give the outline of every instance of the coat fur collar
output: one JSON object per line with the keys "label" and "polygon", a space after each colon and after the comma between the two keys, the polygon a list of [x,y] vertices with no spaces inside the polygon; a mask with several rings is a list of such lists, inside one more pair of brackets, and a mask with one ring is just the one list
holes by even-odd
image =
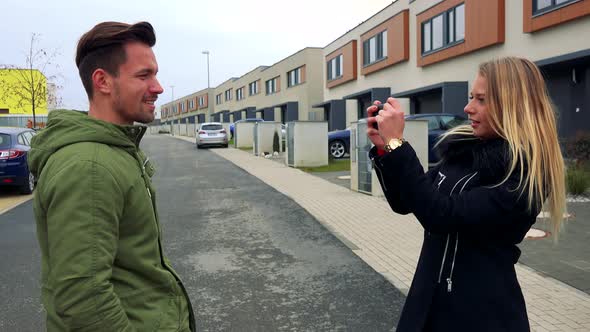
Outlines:
{"label": "coat fur collar", "polygon": [[441,158],[441,164],[458,164],[464,167],[473,169],[479,173],[481,182],[486,183],[497,183],[505,177],[510,163],[509,147],[508,142],[501,138],[486,140],[482,140],[473,136],[461,136],[455,135],[448,137],[438,145],[437,149]]}

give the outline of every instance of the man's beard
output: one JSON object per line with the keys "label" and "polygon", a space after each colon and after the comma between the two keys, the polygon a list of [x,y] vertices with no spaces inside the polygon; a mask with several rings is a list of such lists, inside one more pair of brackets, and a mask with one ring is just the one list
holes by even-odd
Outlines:
{"label": "man's beard", "polygon": [[131,124],[138,122],[143,124],[147,124],[152,122],[155,118],[155,114],[153,111],[151,114],[144,111],[144,104],[143,99],[138,108],[135,112],[129,112],[133,110],[126,109],[126,108],[121,97],[119,84],[115,83],[113,96],[114,94],[113,108],[115,112],[123,117],[127,121],[131,122]]}

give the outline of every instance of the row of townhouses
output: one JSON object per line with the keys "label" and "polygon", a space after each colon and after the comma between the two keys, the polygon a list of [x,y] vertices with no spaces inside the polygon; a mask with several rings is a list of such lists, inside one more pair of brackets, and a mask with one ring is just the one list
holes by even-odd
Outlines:
{"label": "row of townhouses", "polygon": [[365,110],[373,100],[384,100],[389,96],[399,97],[408,113],[448,113],[461,114],[468,99],[469,89],[476,75],[479,63],[501,56],[522,56],[535,61],[541,68],[546,78],[550,95],[558,110],[560,135],[565,138],[590,129],[590,0],[397,0],[323,48],[306,48],[270,66],[260,66],[238,78],[231,78],[214,88],[204,89],[162,105],[162,124],[217,122],[229,123],[240,119],[257,117],[284,123],[295,120],[327,120],[329,130],[343,129],[365,116]]}

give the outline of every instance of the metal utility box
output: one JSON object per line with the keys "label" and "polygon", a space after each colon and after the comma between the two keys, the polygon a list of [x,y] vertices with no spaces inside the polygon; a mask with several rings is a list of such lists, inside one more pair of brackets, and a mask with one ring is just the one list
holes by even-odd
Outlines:
{"label": "metal utility box", "polygon": [[281,128],[281,124],[278,122],[269,122],[265,121],[255,123],[253,131],[253,141],[254,155],[258,156],[265,152],[271,154],[276,151],[273,150],[274,136],[275,132],[278,136],[278,140],[279,146],[276,152],[280,153],[282,151]]}
{"label": "metal utility box", "polygon": [[[371,161],[369,157],[369,151],[373,145],[366,135],[367,125],[366,119],[363,119],[351,125],[351,147],[351,190],[357,191],[375,196],[383,196],[383,192],[381,188]],[[404,137],[412,146],[415,151],[418,158],[425,171],[428,170],[428,120],[406,120],[405,124]]]}
{"label": "metal utility box", "polygon": [[371,161],[368,154],[372,146],[371,142],[366,135],[367,125],[366,119],[361,119],[360,121],[356,122],[351,125],[350,147],[351,155],[351,190],[368,194],[372,194],[372,174],[373,170]]}
{"label": "metal utility box", "polygon": [[287,166],[294,167],[316,167],[328,165],[328,122],[300,121],[287,122],[286,154],[285,152]]}
{"label": "metal utility box", "polygon": [[253,147],[253,140],[254,122],[236,122],[234,130],[234,147],[237,148],[249,147]]}

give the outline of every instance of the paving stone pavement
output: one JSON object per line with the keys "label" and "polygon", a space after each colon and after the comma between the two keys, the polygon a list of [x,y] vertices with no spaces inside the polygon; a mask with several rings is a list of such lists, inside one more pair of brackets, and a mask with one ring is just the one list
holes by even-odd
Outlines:
{"label": "paving stone pavement", "polygon": [[[559,240],[556,245],[551,239],[530,240],[524,241],[520,246],[522,250],[521,262],[541,273],[551,276],[590,295],[590,202],[568,202],[569,219],[560,233]],[[533,227],[543,230],[552,230],[547,218],[539,218],[537,222]]]}
{"label": "paving stone pavement", "polygon": [[[392,212],[385,199],[361,194],[277,162],[254,156],[247,152],[231,148],[210,150],[233,163],[292,199],[304,208],[376,271],[382,274],[400,290],[407,294],[412,280],[423,239],[423,230],[413,215],[399,215]],[[517,264],[516,269],[526,302],[532,331],[590,331],[590,295],[550,277],[545,276],[522,264]],[[193,141],[189,138],[176,136],[176,138]]]}

